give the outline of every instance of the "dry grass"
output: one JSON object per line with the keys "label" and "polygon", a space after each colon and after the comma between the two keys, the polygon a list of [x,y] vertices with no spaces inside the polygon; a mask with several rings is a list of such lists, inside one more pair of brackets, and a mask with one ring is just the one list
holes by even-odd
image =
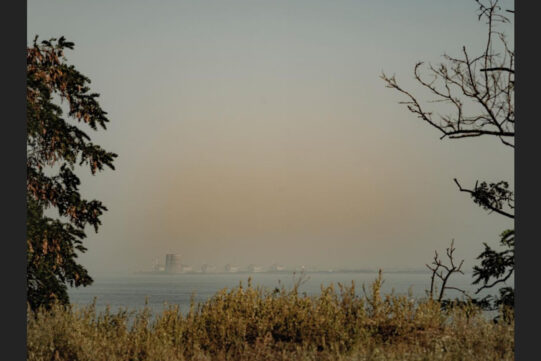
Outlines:
{"label": "dry grass", "polygon": [[251,286],[219,291],[210,301],[192,307],[186,315],[176,307],[171,307],[153,318],[148,308],[137,312],[118,311],[97,313],[94,306],[80,308],[55,306],[50,311],[42,310],[28,316],[28,360],[86,360],[90,361],[145,360],[165,361],[184,360],[382,360],[514,360],[514,323],[511,313],[506,313],[508,321],[496,323],[484,317],[478,309],[470,305],[462,305],[443,310],[437,302],[428,300],[415,302],[406,296],[389,295],[381,297],[381,274],[364,296],[356,295],[354,283],[348,287],[342,285],[323,287],[318,297],[299,295],[298,288],[270,291]]}

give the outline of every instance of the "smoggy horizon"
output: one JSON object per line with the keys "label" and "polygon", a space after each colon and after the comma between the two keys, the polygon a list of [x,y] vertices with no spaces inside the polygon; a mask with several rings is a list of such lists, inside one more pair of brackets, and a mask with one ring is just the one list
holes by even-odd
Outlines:
{"label": "smoggy horizon", "polygon": [[[432,260],[434,250],[444,250],[454,238],[457,257],[465,259],[465,267],[471,269],[485,242],[496,246],[500,232],[513,226],[512,220],[484,211],[456,188],[453,177],[470,187],[478,180],[513,182],[514,152],[494,138],[439,140],[440,134],[397,103],[404,99],[380,80],[381,71],[395,75],[401,84],[425,100],[431,97],[414,83],[412,71],[416,61],[440,62],[444,53],[459,55],[464,44],[472,53],[479,53],[486,36],[485,24],[478,21],[475,1],[333,1],[161,1],[153,4],[143,1],[28,1],[28,44],[36,34],[42,39],[64,36],[75,43],[75,50],[66,52],[67,60],[91,80],[91,90],[100,94],[100,102],[111,122],[106,131],[89,132],[94,142],[118,154],[115,171],[108,170],[93,176],[81,170],[82,194],[103,201],[108,208],[98,234],[89,229],[84,243],[88,250],[79,260],[92,273],[150,270],[156,258],[164,259],[166,253],[180,253],[187,264],[294,265],[353,268],[421,268]],[[427,104],[435,110],[441,109],[438,104]],[[507,37],[514,38],[510,26]]]}

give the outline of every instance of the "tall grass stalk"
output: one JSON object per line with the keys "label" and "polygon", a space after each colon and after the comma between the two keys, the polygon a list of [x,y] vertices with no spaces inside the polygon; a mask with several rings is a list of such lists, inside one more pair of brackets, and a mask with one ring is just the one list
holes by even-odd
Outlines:
{"label": "tall grass stalk", "polygon": [[54,305],[50,310],[42,309],[28,313],[28,361],[70,360],[92,361],[149,360],[162,361],[185,360],[465,360],[514,360],[514,323],[512,311],[506,310],[504,320],[497,323],[485,317],[474,305],[464,304],[443,308],[438,302],[431,300],[415,301],[408,296],[390,294],[383,296],[380,292],[382,282],[381,274],[361,297],[355,292],[355,284],[322,286],[319,296],[309,296],[298,294],[299,282],[290,289],[280,288],[273,291],[253,286],[249,280],[247,287],[239,286],[230,290],[221,290],[208,301],[192,305],[188,313],[182,313],[178,306],[170,306],[153,318],[148,307],[138,311],[121,310],[97,312],[94,305],[83,307]]}

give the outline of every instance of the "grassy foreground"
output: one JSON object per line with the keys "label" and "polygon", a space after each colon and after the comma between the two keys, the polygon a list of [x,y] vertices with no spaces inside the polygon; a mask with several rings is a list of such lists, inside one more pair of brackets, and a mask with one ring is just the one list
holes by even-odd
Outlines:
{"label": "grassy foreground", "polygon": [[364,296],[355,295],[355,285],[322,288],[321,294],[316,297],[301,296],[296,285],[291,291],[283,289],[272,291],[250,286],[220,291],[207,302],[192,306],[189,312],[184,314],[176,307],[170,307],[153,319],[149,309],[134,312],[122,311],[97,313],[93,306],[80,308],[55,306],[51,309],[28,314],[27,337],[28,360],[86,360],[90,361],[145,360],[165,361],[182,360],[341,360],[514,360],[514,322],[511,314],[506,314],[508,321],[496,323],[482,316],[477,307],[461,305],[443,311],[438,303],[430,300],[413,302],[408,296],[389,295],[381,297],[381,274]]}

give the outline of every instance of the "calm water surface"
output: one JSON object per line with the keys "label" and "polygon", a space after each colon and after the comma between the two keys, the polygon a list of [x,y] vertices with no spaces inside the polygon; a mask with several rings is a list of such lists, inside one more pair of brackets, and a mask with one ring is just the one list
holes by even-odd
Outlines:
{"label": "calm water surface", "polygon": [[[70,299],[72,303],[80,305],[89,305],[96,299],[97,310],[103,310],[108,304],[114,312],[119,308],[127,308],[131,310],[143,308],[146,301],[154,312],[160,312],[168,304],[178,304],[183,312],[188,310],[192,294],[196,302],[204,301],[208,299],[221,289],[237,287],[241,281],[245,287],[248,277],[252,277],[252,284],[261,286],[271,290],[282,285],[289,289],[293,284],[295,278],[299,278],[292,273],[235,273],[231,274],[179,274],[175,275],[159,274],[130,274],[94,275],[94,284],[88,287],[74,288],[69,290]],[[352,280],[355,282],[357,294],[362,294],[362,283],[369,287],[378,274],[372,273],[335,272],[337,273],[306,273],[307,279],[300,288],[300,292],[304,292],[308,295],[318,295],[321,291],[321,286],[340,283],[350,285]],[[426,297],[425,290],[429,287],[430,273],[387,273],[383,272],[384,283],[382,289],[383,293],[408,294],[409,291],[416,298]],[[462,288],[472,293],[475,289],[471,284],[471,274],[456,275],[449,285]],[[452,297],[459,294],[448,291],[447,296]]]}

